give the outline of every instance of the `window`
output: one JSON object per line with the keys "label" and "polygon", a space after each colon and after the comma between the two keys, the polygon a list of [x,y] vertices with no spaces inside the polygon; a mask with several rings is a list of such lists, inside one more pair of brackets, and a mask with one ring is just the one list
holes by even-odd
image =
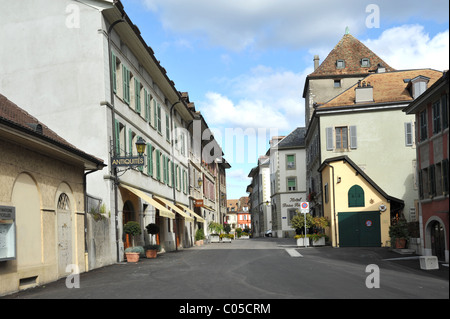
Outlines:
{"label": "window", "polygon": [[128,132],[128,154],[129,156],[133,156],[133,145],[134,145],[133,141],[135,140],[136,134],[133,132],[131,128],[130,128]]}
{"label": "window", "polygon": [[443,185],[443,193],[445,194],[449,194],[449,173],[448,169],[449,165],[449,161],[450,160],[446,159],[442,161],[442,167]]}
{"label": "window", "polygon": [[341,88],[341,80],[334,80],[334,88]]}
{"label": "window", "polygon": [[288,220],[289,225],[291,225],[291,222],[294,216],[297,214],[296,209],[288,209],[288,218],[289,222]]}
{"label": "window", "polygon": [[147,173],[148,175],[153,177],[153,146],[149,143],[147,143]]}
{"label": "window", "polygon": [[166,140],[170,142],[170,125],[169,116],[170,115],[166,114]]}
{"label": "window", "polygon": [[145,115],[145,119],[147,122],[151,122],[151,105],[150,103],[152,98],[150,93],[144,87],[144,99]]}
{"label": "window", "polygon": [[358,185],[354,185],[349,189],[348,194],[348,206],[351,207],[363,207],[365,206],[364,201],[364,190]]}
{"label": "window", "polygon": [[345,68],[345,61],[343,60],[337,60],[336,62],[336,66],[338,69],[342,69]]}
{"label": "window", "polygon": [[348,128],[346,127],[336,127],[335,130],[335,135],[336,149],[347,149],[348,147]]}
{"label": "window", "polygon": [[182,155],[186,155],[186,148],[185,137],[185,133],[181,133],[181,153]]}
{"label": "window", "polygon": [[121,150],[125,150],[125,140],[126,142],[125,135],[125,126],[122,124],[117,120],[115,120],[115,150],[116,156],[120,156],[121,154]]}
{"label": "window", "polygon": [[123,97],[124,101],[128,104],[130,103],[130,81],[131,75],[130,70],[128,70],[123,64],[122,66],[122,70],[123,88]]}
{"label": "window", "polygon": [[295,166],[295,155],[286,155],[286,169],[293,169],[297,168]]}
{"label": "window", "polygon": [[431,196],[435,196],[436,194],[436,177],[435,170],[435,166],[434,164],[430,166],[428,170],[429,176],[429,195]]}
{"label": "window", "polygon": [[370,67],[370,60],[368,58],[365,58],[361,59],[361,67]]}
{"label": "window", "polygon": [[413,144],[413,125],[411,122],[407,122],[406,124],[405,122],[405,145],[408,146],[412,146]]}
{"label": "window", "polygon": [[140,82],[136,77],[134,80],[135,98],[135,110],[139,115],[141,112],[141,86]]}
{"label": "window", "polygon": [[420,140],[423,141],[427,139],[427,122],[426,109],[419,114],[420,120]]}
{"label": "window", "polygon": [[448,120],[449,114],[448,110],[449,108],[447,100],[448,96],[447,94],[446,94],[441,97],[442,115],[442,128],[445,129],[449,127],[448,124]]}
{"label": "window", "polygon": [[161,134],[162,130],[161,117],[161,106],[158,102],[157,104],[156,117],[157,118],[156,127],[157,131]]}
{"label": "window", "polygon": [[324,186],[324,195],[325,203],[328,203],[329,199],[329,186],[327,182]]}
{"label": "window", "polygon": [[440,132],[441,130],[441,118],[440,105],[440,101],[437,101],[433,103],[432,108],[433,126],[433,133],[435,134]]}
{"label": "window", "polygon": [[117,89],[117,73],[116,66],[117,60],[115,55],[112,51],[111,53],[111,70],[112,74],[113,88],[113,92],[116,93]]}
{"label": "window", "polygon": [[287,180],[287,185],[288,191],[295,191],[296,189],[296,177],[288,177]]}

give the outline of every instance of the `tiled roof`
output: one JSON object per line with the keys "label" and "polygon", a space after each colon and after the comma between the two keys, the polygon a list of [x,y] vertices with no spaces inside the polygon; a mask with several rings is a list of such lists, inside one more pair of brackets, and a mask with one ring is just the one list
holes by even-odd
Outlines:
{"label": "tiled roof", "polygon": [[89,160],[97,163],[103,165],[103,160],[94,157],[84,152],[72,145],[49,128],[44,124],[11,101],[7,99],[4,95],[0,94],[0,120],[2,120],[6,123],[20,128],[25,132],[37,135],[50,141],[54,144],[65,148]]}
{"label": "tiled roof", "polygon": [[[309,77],[331,76],[346,75],[367,74],[371,71],[375,70],[379,64],[383,65],[386,69],[386,71],[393,71],[394,69],[358,40],[350,34],[345,34],[339,42],[315,71],[308,76]],[[370,63],[369,67],[361,67],[361,60],[365,58],[369,58]],[[345,60],[345,67],[341,69],[337,68],[336,65],[337,60]]]}
{"label": "tiled roof", "polygon": [[[364,102],[364,104],[377,103],[404,102],[402,101],[408,102],[414,100],[408,88],[408,82],[404,80],[412,79],[419,76],[424,76],[429,78],[428,87],[432,85],[442,76],[442,72],[430,69],[418,69],[416,70],[410,70],[381,73],[375,73],[367,76],[362,81],[373,87],[373,102]],[[329,101],[319,106],[318,108],[345,106],[352,106],[356,105],[355,100],[355,88],[359,85],[356,84]]]}

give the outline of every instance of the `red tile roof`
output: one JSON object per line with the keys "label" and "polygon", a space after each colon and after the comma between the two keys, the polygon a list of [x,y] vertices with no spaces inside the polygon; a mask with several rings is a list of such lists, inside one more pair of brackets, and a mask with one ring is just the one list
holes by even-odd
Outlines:
{"label": "red tile roof", "polygon": [[[377,68],[378,64],[383,65],[386,69],[386,71],[393,71],[395,70],[362,43],[350,34],[345,34],[339,42],[315,71],[308,76],[309,77],[337,76],[344,75],[368,74]],[[368,58],[370,62],[370,67],[361,67],[361,59]],[[336,68],[336,64],[337,60],[345,60],[345,67],[341,69]]]}
{"label": "red tile roof", "polygon": [[[369,75],[362,80],[373,87],[373,102],[364,102],[364,104],[399,102],[408,102],[414,100],[408,88],[408,82],[403,81],[406,79],[412,79],[418,76],[424,76],[430,79],[428,83],[428,87],[434,84],[438,79],[442,77],[442,72],[430,69],[419,69],[415,70],[409,70],[381,73],[377,73]],[[329,101],[319,106],[319,108],[346,106],[351,106],[356,105],[355,100],[355,89],[358,84],[356,84]]]}
{"label": "red tile roof", "polygon": [[[103,165],[103,160],[97,158],[84,152],[72,145],[49,128],[44,124],[11,101],[7,99],[4,95],[0,94],[0,120],[6,123],[19,127],[26,132],[30,134],[37,134],[49,140],[55,144],[63,147],[83,157],[100,165]],[[35,127],[39,124],[42,131],[37,131]]]}

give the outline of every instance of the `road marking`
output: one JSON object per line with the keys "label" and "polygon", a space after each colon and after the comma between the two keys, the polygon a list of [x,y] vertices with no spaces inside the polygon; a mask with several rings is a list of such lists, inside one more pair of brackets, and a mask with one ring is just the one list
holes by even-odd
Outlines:
{"label": "road marking", "polygon": [[285,248],[286,252],[292,257],[303,257],[296,249],[290,248]]}

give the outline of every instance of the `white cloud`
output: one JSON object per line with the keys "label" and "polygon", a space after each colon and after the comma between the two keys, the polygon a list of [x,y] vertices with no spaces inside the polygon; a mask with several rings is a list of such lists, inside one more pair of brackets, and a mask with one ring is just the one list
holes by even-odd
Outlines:
{"label": "white cloud", "polygon": [[[195,35],[205,39],[211,44],[220,46],[237,51],[254,47],[259,48],[286,47],[297,49],[304,47],[320,47],[336,41],[344,32],[347,25],[350,29],[351,33],[356,36],[367,31],[366,20],[370,12],[366,12],[366,8],[372,1],[348,0],[344,3],[333,0],[311,1],[285,0],[253,0],[241,1],[219,0],[212,1],[208,0],[185,1],[175,0],[142,0],[148,9],[157,13],[165,29],[180,34]],[[376,2],[379,8],[381,28],[385,24],[399,21],[404,23],[411,17],[441,21],[448,21],[448,1],[432,0],[426,2],[415,0],[386,1],[380,0]]]}
{"label": "white cloud", "polygon": [[399,70],[404,69],[431,68],[438,70],[448,69],[449,63],[449,30],[439,33],[432,38],[425,31],[424,27],[420,25],[405,25],[393,28],[384,31],[378,39],[369,40],[363,41],[366,46],[385,60],[391,66]]}

